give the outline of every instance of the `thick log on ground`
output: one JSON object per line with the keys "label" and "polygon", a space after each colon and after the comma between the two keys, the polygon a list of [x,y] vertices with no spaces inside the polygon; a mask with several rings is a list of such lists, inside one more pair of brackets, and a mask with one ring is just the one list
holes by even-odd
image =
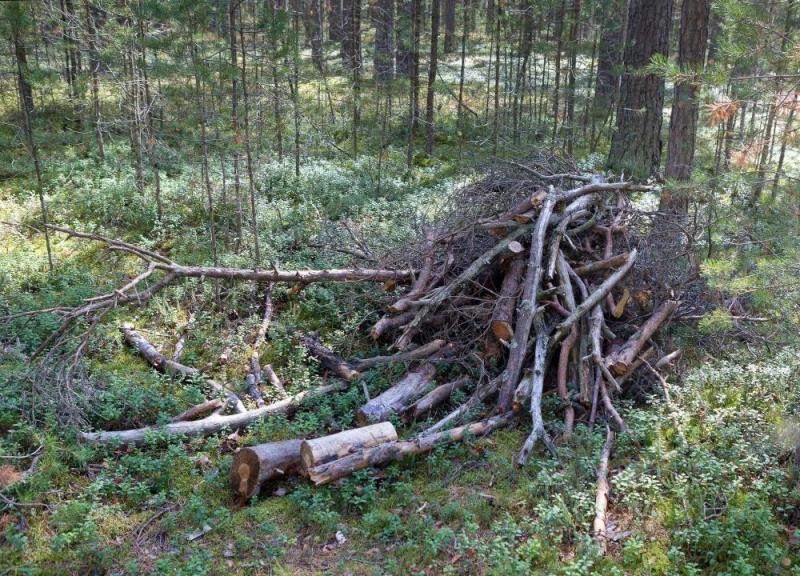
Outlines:
{"label": "thick log on ground", "polygon": [[232,490],[245,501],[258,494],[261,486],[265,482],[296,473],[300,470],[302,440],[298,439],[269,443],[243,448],[235,454],[232,462],[230,474],[230,482]]}
{"label": "thick log on ground", "polygon": [[337,377],[349,382],[358,377],[359,373],[354,367],[316,340],[308,336],[303,336],[302,341],[311,354],[320,360],[324,367],[334,373]]}
{"label": "thick log on ground", "polygon": [[222,392],[227,396],[235,411],[242,414],[248,411],[237,395],[215,380],[206,376],[199,370],[171,360],[162,354],[138,332],[134,328],[132,324],[124,323],[119,327],[124,336],[125,341],[137,349],[150,365],[160,372],[165,373],[180,373],[190,377],[203,377],[205,382],[216,391]]}
{"label": "thick log on ground", "polygon": [[286,413],[297,407],[301,401],[332,392],[346,390],[349,385],[340,381],[336,383],[297,394],[291,397],[260,408],[233,415],[219,415],[215,414],[203,419],[187,422],[172,423],[162,426],[150,426],[137,429],[118,431],[79,433],[79,438],[84,441],[105,444],[109,443],[132,444],[142,443],[150,435],[183,435],[188,436],[209,435],[225,429],[236,429],[244,427],[260,419],[280,413]]}
{"label": "thick log on ground", "polygon": [[304,471],[338,459],[352,453],[374,447],[384,443],[396,441],[398,436],[394,426],[389,422],[383,422],[372,425],[344,431],[339,433],[318,438],[303,441],[300,449],[302,466]]}
{"label": "thick log on ground", "polygon": [[312,468],[307,471],[309,478],[316,485],[324,485],[344,477],[358,470],[371,466],[377,466],[401,459],[409,455],[418,455],[431,451],[438,443],[449,443],[462,441],[465,436],[484,436],[499,428],[507,426],[513,417],[512,412],[450,430],[419,437],[415,440],[391,442],[372,448],[354,453],[334,461]]}
{"label": "thick log on ground", "polygon": [[450,357],[455,353],[455,349],[452,345],[448,345],[438,352],[421,366],[407,375],[380,395],[372,399],[356,411],[356,420],[360,427],[370,423],[382,421],[392,412],[398,412],[402,410],[417,397],[432,383],[437,371],[435,362]]}
{"label": "thick log on ground", "polygon": [[462,389],[468,384],[469,380],[467,377],[461,377],[454,381],[439,386],[421,398],[402,412],[401,419],[404,424],[410,423],[424,416],[434,408],[449,398],[453,391]]}
{"label": "thick log on ground", "polygon": [[517,257],[513,259],[510,263],[503,280],[493,315],[491,325],[492,332],[499,339],[509,342],[513,337],[513,330],[512,323],[519,286],[525,267],[525,259]]}
{"label": "thick log on ground", "polygon": [[667,300],[660,305],[648,319],[626,343],[619,351],[607,359],[607,364],[616,375],[620,375],[624,374],[635,360],[640,351],[662,324],[668,320],[677,308],[679,302],[675,300]]}

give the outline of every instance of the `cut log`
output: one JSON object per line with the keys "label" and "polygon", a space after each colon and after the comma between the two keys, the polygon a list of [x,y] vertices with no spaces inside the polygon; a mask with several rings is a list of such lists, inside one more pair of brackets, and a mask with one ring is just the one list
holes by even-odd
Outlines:
{"label": "cut log", "polygon": [[513,259],[510,263],[503,280],[492,319],[491,326],[492,332],[498,339],[510,342],[513,337],[512,321],[520,283],[525,266],[525,260],[519,257]]}
{"label": "cut log", "polygon": [[607,539],[606,516],[610,487],[608,479],[609,461],[614,438],[614,434],[607,426],[607,432],[606,439],[601,454],[599,466],[596,471],[597,485],[596,490],[595,513],[593,524],[593,535],[600,547],[600,554],[604,556],[607,546]]}
{"label": "cut log", "polygon": [[394,426],[389,422],[383,422],[372,425],[344,431],[339,433],[318,438],[302,441],[300,452],[302,467],[304,471],[330,462],[356,452],[374,447],[384,443],[396,441],[398,436]]}
{"label": "cut log", "polygon": [[324,367],[331,371],[337,377],[349,382],[357,378],[360,374],[354,367],[312,337],[303,335],[302,340],[304,345],[312,355],[320,360]]}
{"label": "cut log", "polygon": [[441,350],[415,370],[411,372],[380,395],[372,399],[356,411],[356,420],[359,426],[364,426],[373,422],[378,422],[387,418],[389,414],[403,410],[431,384],[436,374],[436,362],[450,357],[454,355],[456,348],[452,345],[448,345]]}
{"label": "cut log", "polygon": [[625,373],[630,365],[635,361],[636,357],[647,342],[653,335],[671,316],[677,308],[679,302],[675,300],[667,300],[660,305],[653,313],[650,317],[636,332],[617,353],[609,357],[606,362],[608,366],[614,374],[621,375]]}
{"label": "cut log", "polygon": [[118,431],[79,433],[79,438],[83,441],[102,444],[114,443],[125,444],[135,444],[143,442],[150,435],[166,435],[170,436],[181,435],[189,436],[208,435],[215,433],[227,428],[235,430],[246,426],[260,419],[280,413],[286,413],[297,407],[301,401],[331,392],[344,390],[348,389],[348,384],[343,382],[337,382],[332,384],[297,394],[289,398],[243,413],[223,416],[214,414],[203,419],[187,422],[178,422],[160,426],[150,426],[137,429]]}
{"label": "cut log", "polygon": [[462,377],[454,381],[439,386],[427,394],[402,412],[401,419],[404,424],[408,424],[418,419],[427,414],[431,410],[449,398],[453,391],[462,389],[468,384],[469,380],[467,377]]}
{"label": "cut log", "polygon": [[419,437],[415,440],[391,442],[358,452],[308,470],[308,476],[317,486],[327,484],[347,476],[356,471],[371,466],[378,466],[402,459],[406,456],[422,454],[431,451],[438,443],[449,443],[462,441],[466,436],[484,436],[501,427],[508,425],[514,415],[510,413],[496,416],[490,419],[446,431]]}
{"label": "cut log", "polygon": [[361,372],[368,370],[380,364],[392,362],[405,362],[424,359],[439,351],[445,343],[444,340],[435,340],[410,351],[387,356],[378,356],[361,360],[357,360],[354,364],[355,369]]}
{"label": "cut log", "polygon": [[237,413],[242,414],[248,411],[237,395],[218,382],[206,376],[199,370],[171,360],[162,354],[137,331],[132,324],[125,323],[119,326],[126,342],[135,347],[151,366],[163,373],[179,373],[191,377],[202,377],[207,384],[216,391],[224,393],[227,397]]}
{"label": "cut log", "polygon": [[302,440],[298,439],[269,443],[243,448],[234,455],[230,473],[230,482],[232,490],[245,502],[253,496],[258,496],[261,487],[265,482],[293,474],[300,470],[301,462],[301,448]]}

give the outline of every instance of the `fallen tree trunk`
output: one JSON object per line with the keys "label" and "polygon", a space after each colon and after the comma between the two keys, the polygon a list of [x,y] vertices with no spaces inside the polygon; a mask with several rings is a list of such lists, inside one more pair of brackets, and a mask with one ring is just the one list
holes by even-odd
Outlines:
{"label": "fallen tree trunk", "polygon": [[179,373],[191,377],[202,377],[207,384],[216,391],[224,393],[233,406],[235,411],[241,414],[246,413],[247,409],[237,395],[215,380],[206,376],[199,370],[171,360],[162,354],[136,330],[132,324],[125,323],[120,326],[120,330],[123,334],[125,341],[137,349],[150,365],[160,372],[165,373]]}
{"label": "fallen tree trunk", "polygon": [[262,372],[259,357],[259,351],[266,338],[266,334],[270,324],[273,310],[272,299],[272,284],[268,284],[265,290],[265,301],[264,299],[265,310],[262,321],[260,325],[250,354],[249,363],[250,373],[247,377],[247,381],[251,396],[256,402],[259,407],[265,405],[259,389],[262,379]]}
{"label": "fallen tree trunk", "polygon": [[301,459],[300,455],[302,440],[294,439],[285,441],[269,443],[243,448],[235,454],[231,465],[230,482],[232,490],[240,496],[243,503],[253,496],[257,496],[263,483],[295,473],[300,469]]}
{"label": "fallen tree trunk", "polygon": [[343,431],[339,433],[314,439],[304,440],[300,449],[302,467],[305,471],[343,457],[354,452],[367,449],[388,442],[396,441],[398,436],[394,426],[389,422],[383,422],[372,425]]}
{"label": "fallen tree trunk", "polygon": [[356,411],[356,420],[359,426],[364,426],[370,423],[382,421],[391,413],[403,410],[412,400],[420,395],[432,382],[437,370],[435,362],[451,357],[455,351],[454,346],[448,345],[438,352],[421,366],[396,383],[380,395],[372,399]]}
{"label": "fallen tree trunk", "polygon": [[223,407],[223,401],[217,398],[215,398],[192,407],[171,419],[170,422],[180,422],[194,419],[195,418],[210,411],[218,409]]}
{"label": "fallen tree trunk", "polygon": [[462,441],[465,436],[484,436],[501,427],[507,426],[513,417],[513,413],[508,413],[485,420],[450,430],[420,437],[414,440],[390,442],[365,450],[354,453],[334,461],[307,470],[310,479],[317,486],[327,484],[347,476],[356,471],[371,466],[377,466],[401,459],[409,455],[417,455],[425,453],[433,449],[438,443],[449,443]]}
{"label": "fallen tree trunk", "polygon": [[397,316],[384,315],[373,327],[371,331],[371,335],[374,340],[379,340],[382,335],[389,331],[397,329],[406,325],[414,319],[416,315],[416,310],[409,310]]}
{"label": "fallen tree trunk", "polygon": [[608,358],[606,363],[616,375],[622,375],[627,371],[629,366],[633,363],[641,350],[647,342],[665,321],[667,321],[677,308],[679,302],[675,300],[667,300],[660,305],[640,328],[626,343],[618,352]]}
{"label": "fallen tree trunk", "polygon": [[417,401],[402,412],[401,420],[404,424],[408,424],[424,416],[434,408],[449,398],[453,391],[462,389],[468,384],[469,380],[467,377],[462,377],[454,381],[444,384],[436,388]]}
{"label": "fallen tree trunk", "polygon": [[262,418],[281,413],[287,412],[298,406],[301,401],[331,392],[344,390],[348,388],[348,384],[341,382],[336,383],[297,394],[289,398],[243,413],[222,416],[214,414],[204,419],[187,422],[178,422],[160,426],[150,426],[137,429],[118,431],[96,432],[85,432],[79,433],[79,438],[83,441],[104,444],[112,443],[127,444],[135,444],[143,442],[150,435],[164,435],[168,436],[183,435],[188,436],[209,435],[225,429],[237,429],[248,425]]}

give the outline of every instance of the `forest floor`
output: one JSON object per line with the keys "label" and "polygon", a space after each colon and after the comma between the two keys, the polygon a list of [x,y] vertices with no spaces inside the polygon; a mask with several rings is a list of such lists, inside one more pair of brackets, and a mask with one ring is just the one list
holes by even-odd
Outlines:
{"label": "forest floor", "polygon": [[[238,507],[229,487],[229,471],[235,446],[323,434],[353,426],[353,412],[363,401],[362,386],[300,406],[295,416],[258,421],[233,441],[225,433],[193,440],[155,437],[139,447],[85,445],[77,441],[76,429],[122,429],[163,422],[204,398],[203,383],[159,375],[122,342],[119,324],[131,321],[168,354],[195,311],[195,322],[186,339],[184,363],[210,368],[216,379],[244,386],[246,360],[261,316],[261,287],[223,283],[223,304],[216,303],[213,281],[176,283],[143,307],[113,309],[94,330],[79,367],[91,387],[78,389],[29,371],[25,364],[5,355],[0,366],[0,489],[35,462],[31,475],[0,493],[0,574],[492,574],[664,574],[800,574],[800,483],[795,452],[800,436],[800,349],[784,344],[752,350],[760,341],[731,337],[743,332],[726,316],[704,324],[676,323],[670,337],[686,352],[667,380],[672,402],[665,402],[661,385],[645,374],[618,406],[631,431],[618,436],[610,464],[609,544],[603,557],[590,530],[595,511],[596,468],[606,431],[579,426],[571,439],[558,441],[558,461],[541,448],[523,469],[512,462],[529,430],[528,422],[378,470],[363,470],[331,486],[315,487],[298,478],[273,483],[245,507]],[[344,220],[376,253],[414,238],[421,218],[433,215],[466,179],[445,162],[416,167],[412,181],[386,176],[376,194],[373,160],[356,161],[306,160],[299,180],[289,164],[261,164],[258,179],[269,184],[271,197],[257,203],[265,261],[296,269],[349,264],[349,256],[308,245],[345,239]],[[132,193],[131,177],[113,166],[128,154],[124,147],[110,148],[112,159],[101,165],[76,146],[44,152],[44,160],[57,168],[47,187],[53,222],[125,238],[185,262],[210,262],[203,194],[193,175],[175,165],[162,184],[170,211],[156,224],[152,204]],[[101,246],[52,234],[56,271],[48,273],[43,236],[25,226],[38,223],[38,199],[11,178],[0,186],[0,300],[7,313],[74,303],[103,292],[140,270],[124,255],[109,255]],[[346,358],[384,352],[367,335],[389,297],[373,286],[317,284],[296,295],[275,286],[276,317],[261,362],[274,365],[290,393],[314,388],[325,380],[322,369],[292,337],[301,330],[318,330],[325,343]],[[0,323],[0,339],[29,354],[59,322],[55,316],[45,315]],[[390,363],[361,377],[371,396],[386,388],[407,366]],[[704,268],[712,287],[740,278],[724,251]],[[252,256],[232,249],[233,240],[222,238],[220,260],[225,265],[252,266]],[[791,310],[784,320],[790,326],[798,312],[794,287],[768,303],[775,310]],[[401,174],[405,151],[388,149],[385,174]],[[755,263],[758,271],[784,270],[785,259],[766,258]],[[229,204],[217,211],[224,230],[231,230],[235,215]],[[546,422],[558,419],[558,398],[545,397]]]}

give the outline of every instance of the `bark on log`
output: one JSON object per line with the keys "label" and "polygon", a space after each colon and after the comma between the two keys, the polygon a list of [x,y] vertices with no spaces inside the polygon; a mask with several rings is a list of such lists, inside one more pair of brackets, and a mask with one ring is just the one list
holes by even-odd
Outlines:
{"label": "bark on log", "polygon": [[291,397],[254,410],[247,411],[243,413],[223,416],[215,414],[200,420],[173,423],[162,426],[150,426],[138,429],[118,431],[79,433],[79,438],[84,441],[104,444],[109,443],[134,444],[143,442],[149,434],[170,435],[184,435],[188,436],[209,435],[220,431],[226,428],[237,429],[248,425],[259,419],[280,413],[285,413],[297,407],[301,401],[331,392],[344,390],[348,389],[348,384],[341,382],[336,383],[297,394]]}
{"label": "bark on log", "polygon": [[536,298],[538,294],[542,271],[542,257],[544,248],[545,236],[555,203],[555,195],[551,189],[542,206],[533,234],[529,256],[528,267],[523,286],[523,291],[515,325],[513,341],[514,345],[511,349],[506,368],[506,378],[500,391],[498,402],[498,411],[502,413],[508,412],[512,407],[513,395],[519,381],[531,328],[536,313],[537,303]]}
{"label": "bark on log", "polygon": [[265,309],[262,321],[259,327],[251,352],[249,361],[250,373],[247,378],[250,394],[256,401],[257,405],[260,407],[264,405],[259,388],[262,380],[262,372],[259,357],[259,351],[266,338],[266,334],[270,324],[273,310],[272,299],[272,285],[270,282],[265,289]]}
{"label": "bark on log", "polygon": [[268,381],[273,388],[277,389],[279,393],[282,397],[286,397],[287,393],[284,386],[282,382],[275,372],[271,364],[267,364],[263,369],[263,372],[266,376]]}
{"label": "bark on log", "polygon": [[348,382],[353,380],[359,376],[359,373],[347,362],[312,337],[308,336],[302,336],[302,340],[304,345],[312,355],[319,359],[325,368],[331,371],[338,377]]}
{"label": "bark on log", "polygon": [[444,384],[436,388],[417,401],[402,412],[401,420],[404,424],[408,424],[418,419],[449,398],[453,391],[463,389],[469,381],[467,377],[462,377],[454,381]]}
{"label": "bark on log", "polygon": [[614,434],[607,426],[607,431],[606,440],[601,453],[600,462],[596,472],[597,482],[595,508],[595,517],[593,523],[593,535],[600,547],[600,554],[604,556],[607,546],[607,539],[606,516],[610,488],[608,477],[609,462],[614,438]]}
{"label": "bark on log", "polygon": [[372,425],[343,431],[339,433],[318,438],[302,441],[300,452],[302,467],[304,471],[317,467],[356,452],[368,449],[387,442],[394,442],[399,438],[393,425],[389,422],[382,422]]}
{"label": "bark on log", "polygon": [[357,360],[354,364],[355,369],[360,372],[366,371],[380,364],[392,362],[404,362],[425,359],[437,352],[443,347],[446,341],[438,339],[410,351],[387,356],[378,356],[361,360]]}
{"label": "bark on log", "polygon": [[417,397],[432,383],[437,371],[435,362],[452,356],[455,352],[454,346],[448,345],[414,371],[411,372],[380,395],[372,399],[356,411],[356,420],[359,426],[364,426],[373,422],[383,421],[390,413],[402,411],[413,399]]}
{"label": "bark on log", "polygon": [[679,302],[675,300],[667,300],[658,307],[649,318],[626,343],[618,352],[607,359],[606,364],[616,375],[621,375],[625,373],[630,365],[635,361],[636,357],[647,342],[660,327],[667,321],[677,308]]}
{"label": "bark on log", "polygon": [[513,337],[512,321],[520,282],[525,267],[525,263],[524,259],[518,257],[513,259],[510,263],[503,280],[492,319],[491,326],[492,332],[498,339],[510,342]]}
{"label": "bark on log", "polygon": [[377,466],[401,459],[406,456],[422,454],[431,450],[439,443],[462,441],[466,436],[485,436],[498,428],[506,426],[513,417],[513,413],[503,414],[489,419],[450,430],[419,437],[415,440],[386,443],[373,448],[351,454],[342,458],[308,470],[308,476],[317,486],[326,484],[347,476],[356,471],[371,466]]}
{"label": "bark on log", "polygon": [[302,440],[298,439],[269,443],[243,448],[234,455],[230,473],[230,484],[233,491],[242,499],[242,503],[259,494],[260,488],[265,482],[293,474],[299,471],[301,463],[301,448]]}
{"label": "bark on log", "polygon": [[440,431],[448,425],[459,423],[463,419],[465,415],[470,414],[479,404],[484,402],[498,391],[502,382],[499,376],[478,387],[467,401],[436,423],[424,431],[425,435],[432,434]]}
{"label": "bark on log", "polygon": [[135,330],[133,324],[125,323],[119,326],[126,342],[135,347],[151,366],[163,373],[180,373],[190,377],[203,377],[206,383],[214,389],[225,394],[237,413],[242,414],[248,411],[237,395],[213,379],[207,377],[199,370],[171,360],[162,354],[140,334]]}

